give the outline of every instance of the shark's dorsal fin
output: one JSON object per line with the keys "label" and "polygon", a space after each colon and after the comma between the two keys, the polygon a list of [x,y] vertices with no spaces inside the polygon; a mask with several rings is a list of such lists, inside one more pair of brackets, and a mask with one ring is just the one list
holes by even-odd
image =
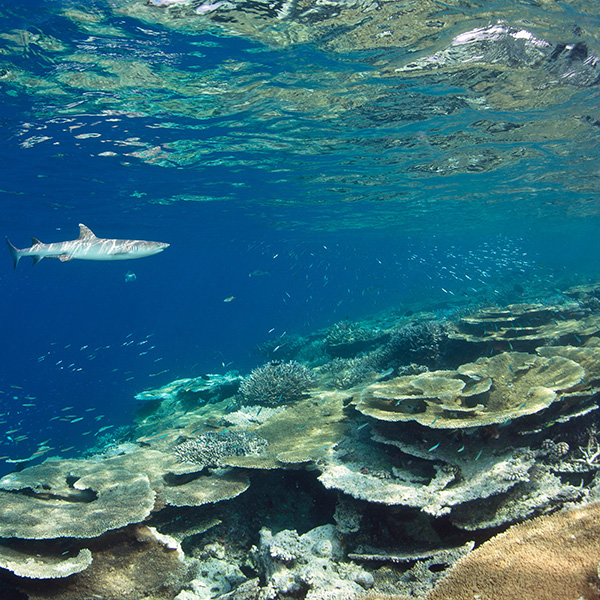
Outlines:
{"label": "shark's dorsal fin", "polygon": [[36,237],[31,237],[32,243],[32,245],[41,244],[42,244],[39,239],[35,238]]}
{"label": "shark's dorsal fin", "polygon": [[80,231],[79,240],[89,239],[96,238],[95,234],[86,226],[85,225],[80,223],[79,225]]}

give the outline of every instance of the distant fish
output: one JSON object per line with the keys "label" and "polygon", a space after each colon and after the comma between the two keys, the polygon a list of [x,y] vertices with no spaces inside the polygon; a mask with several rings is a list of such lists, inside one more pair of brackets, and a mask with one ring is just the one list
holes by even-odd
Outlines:
{"label": "distant fish", "polygon": [[255,277],[266,276],[270,275],[270,272],[263,270],[258,269],[252,271],[247,275],[250,277]]}
{"label": "distant fish", "polygon": [[6,237],[6,242],[14,262],[15,270],[20,259],[25,256],[32,256],[34,265],[44,258],[58,258],[62,263],[74,259],[111,261],[146,257],[160,252],[170,245],[166,243],[138,240],[105,239],[97,237],[86,225],[80,224],[80,236],[75,240],[45,244],[32,237],[32,246],[24,249],[17,249]]}
{"label": "distant fish", "polygon": [[227,303],[231,302],[237,298],[234,296],[229,296],[223,299],[224,304],[225,303]]}
{"label": "distant fish", "polygon": [[131,271],[128,271],[125,276],[124,279],[125,282],[132,282],[136,281],[137,277],[136,274]]}

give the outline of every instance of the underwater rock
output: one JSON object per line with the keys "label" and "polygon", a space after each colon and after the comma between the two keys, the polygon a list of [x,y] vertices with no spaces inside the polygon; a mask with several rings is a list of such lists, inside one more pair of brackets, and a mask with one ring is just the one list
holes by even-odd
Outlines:
{"label": "underwater rock", "polygon": [[355,533],[359,531],[362,517],[361,510],[357,507],[357,503],[350,497],[340,494],[333,517],[336,523],[337,530],[343,534]]}
{"label": "underwater rock", "polygon": [[373,585],[373,579],[371,575],[353,563],[343,562],[343,550],[340,536],[333,525],[324,525],[301,535],[292,530],[284,530],[274,535],[270,530],[263,528],[260,533],[260,542],[258,548],[254,548],[254,560],[259,570],[264,573],[266,581],[265,597],[272,598],[299,596],[308,600],[351,600],[360,596]]}
{"label": "underwater rock", "polygon": [[600,551],[597,542],[600,536],[600,502],[581,507],[562,511],[549,516],[538,517],[528,522],[517,525],[489,540],[464,558],[460,559],[452,570],[427,597],[427,600],[472,600],[475,596],[485,600],[511,600],[518,598],[525,600],[538,600],[543,597],[555,600],[571,600],[575,598],[590,600],[597,598],[598,590],[598,564],[600,560]]}
{"label": "underwater rock", "polygon": [[[470,541],[458,547],[421,551],[415,550],[407,551],[402,553],[377,551],[373,549],[369,551],[352,552],[347,555],[351,560],[376,563],[407,564],[416,562],[415,565],[402,573],[395,587],[400,588],[411,598],[423,598],[446,574],[448,569],[454,565],[459,559],[469,554],[475,546],[475,542]],[[377,600],[377,596],[368,595],[368,600]],[[390,600],[397,600],[391,598],[386,596]]]}
{"label": "underwater rock", "polygon": [[255,369],[242,382],[239,390],[246,403],[251,404],[269,406],[275,406],[299,400],[304,396],[308,389],[315,381],[314,375],[306,366],[294,361],[287,362],[271,362]]}

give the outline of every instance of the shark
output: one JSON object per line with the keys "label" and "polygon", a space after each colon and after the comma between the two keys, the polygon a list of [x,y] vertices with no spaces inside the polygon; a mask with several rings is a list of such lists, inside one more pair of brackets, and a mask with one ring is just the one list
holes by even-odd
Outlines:
{"label": "shark", "polygon": [[32,236],[32,244],[29,248],[17,249],[6,236],[6,242],[16,268],[20,259],[26,256],[32,257],[34,266],[44,258],[58,258],[62,263],[75,259],[102,261],[110,261],[141,258],[156,254],[167,248],[171,244],[160,242],[137,240],[98,238],[85,224],[79,224],[79,237],[74,240],[44,244]]}

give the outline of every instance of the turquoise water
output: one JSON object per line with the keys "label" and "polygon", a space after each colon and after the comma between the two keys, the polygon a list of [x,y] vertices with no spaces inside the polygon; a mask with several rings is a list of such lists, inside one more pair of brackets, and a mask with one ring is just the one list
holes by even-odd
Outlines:
{"label": "turquoise water", "polygon": [[43,261],[32,269],[25,258],[14,273],[8,251],[0,274],[3,352],[0,376],[2,433],[0,455],[14,461],[30,456],[46,443],[58,455],[70,457],[130,423],[136,393],[184,377],[236,369],[245,374],[265,360],[256,351],[257,344],[293,333],[307,334],[345,319],[357,320],[378,311],[450,310],[466,306],[545,298],[566,287],[598,279],[598,211],[600,24],[597,7],[589,3],[432,3],[191,2],[96,1],[87,3],[40,1],[0,7],[1,169],[2,231],[18,249],[28,247],[31,235],[47,243],[75,238],[82,222],[101,237],[158,240],[171,244],[164,253],[132,262]]}

